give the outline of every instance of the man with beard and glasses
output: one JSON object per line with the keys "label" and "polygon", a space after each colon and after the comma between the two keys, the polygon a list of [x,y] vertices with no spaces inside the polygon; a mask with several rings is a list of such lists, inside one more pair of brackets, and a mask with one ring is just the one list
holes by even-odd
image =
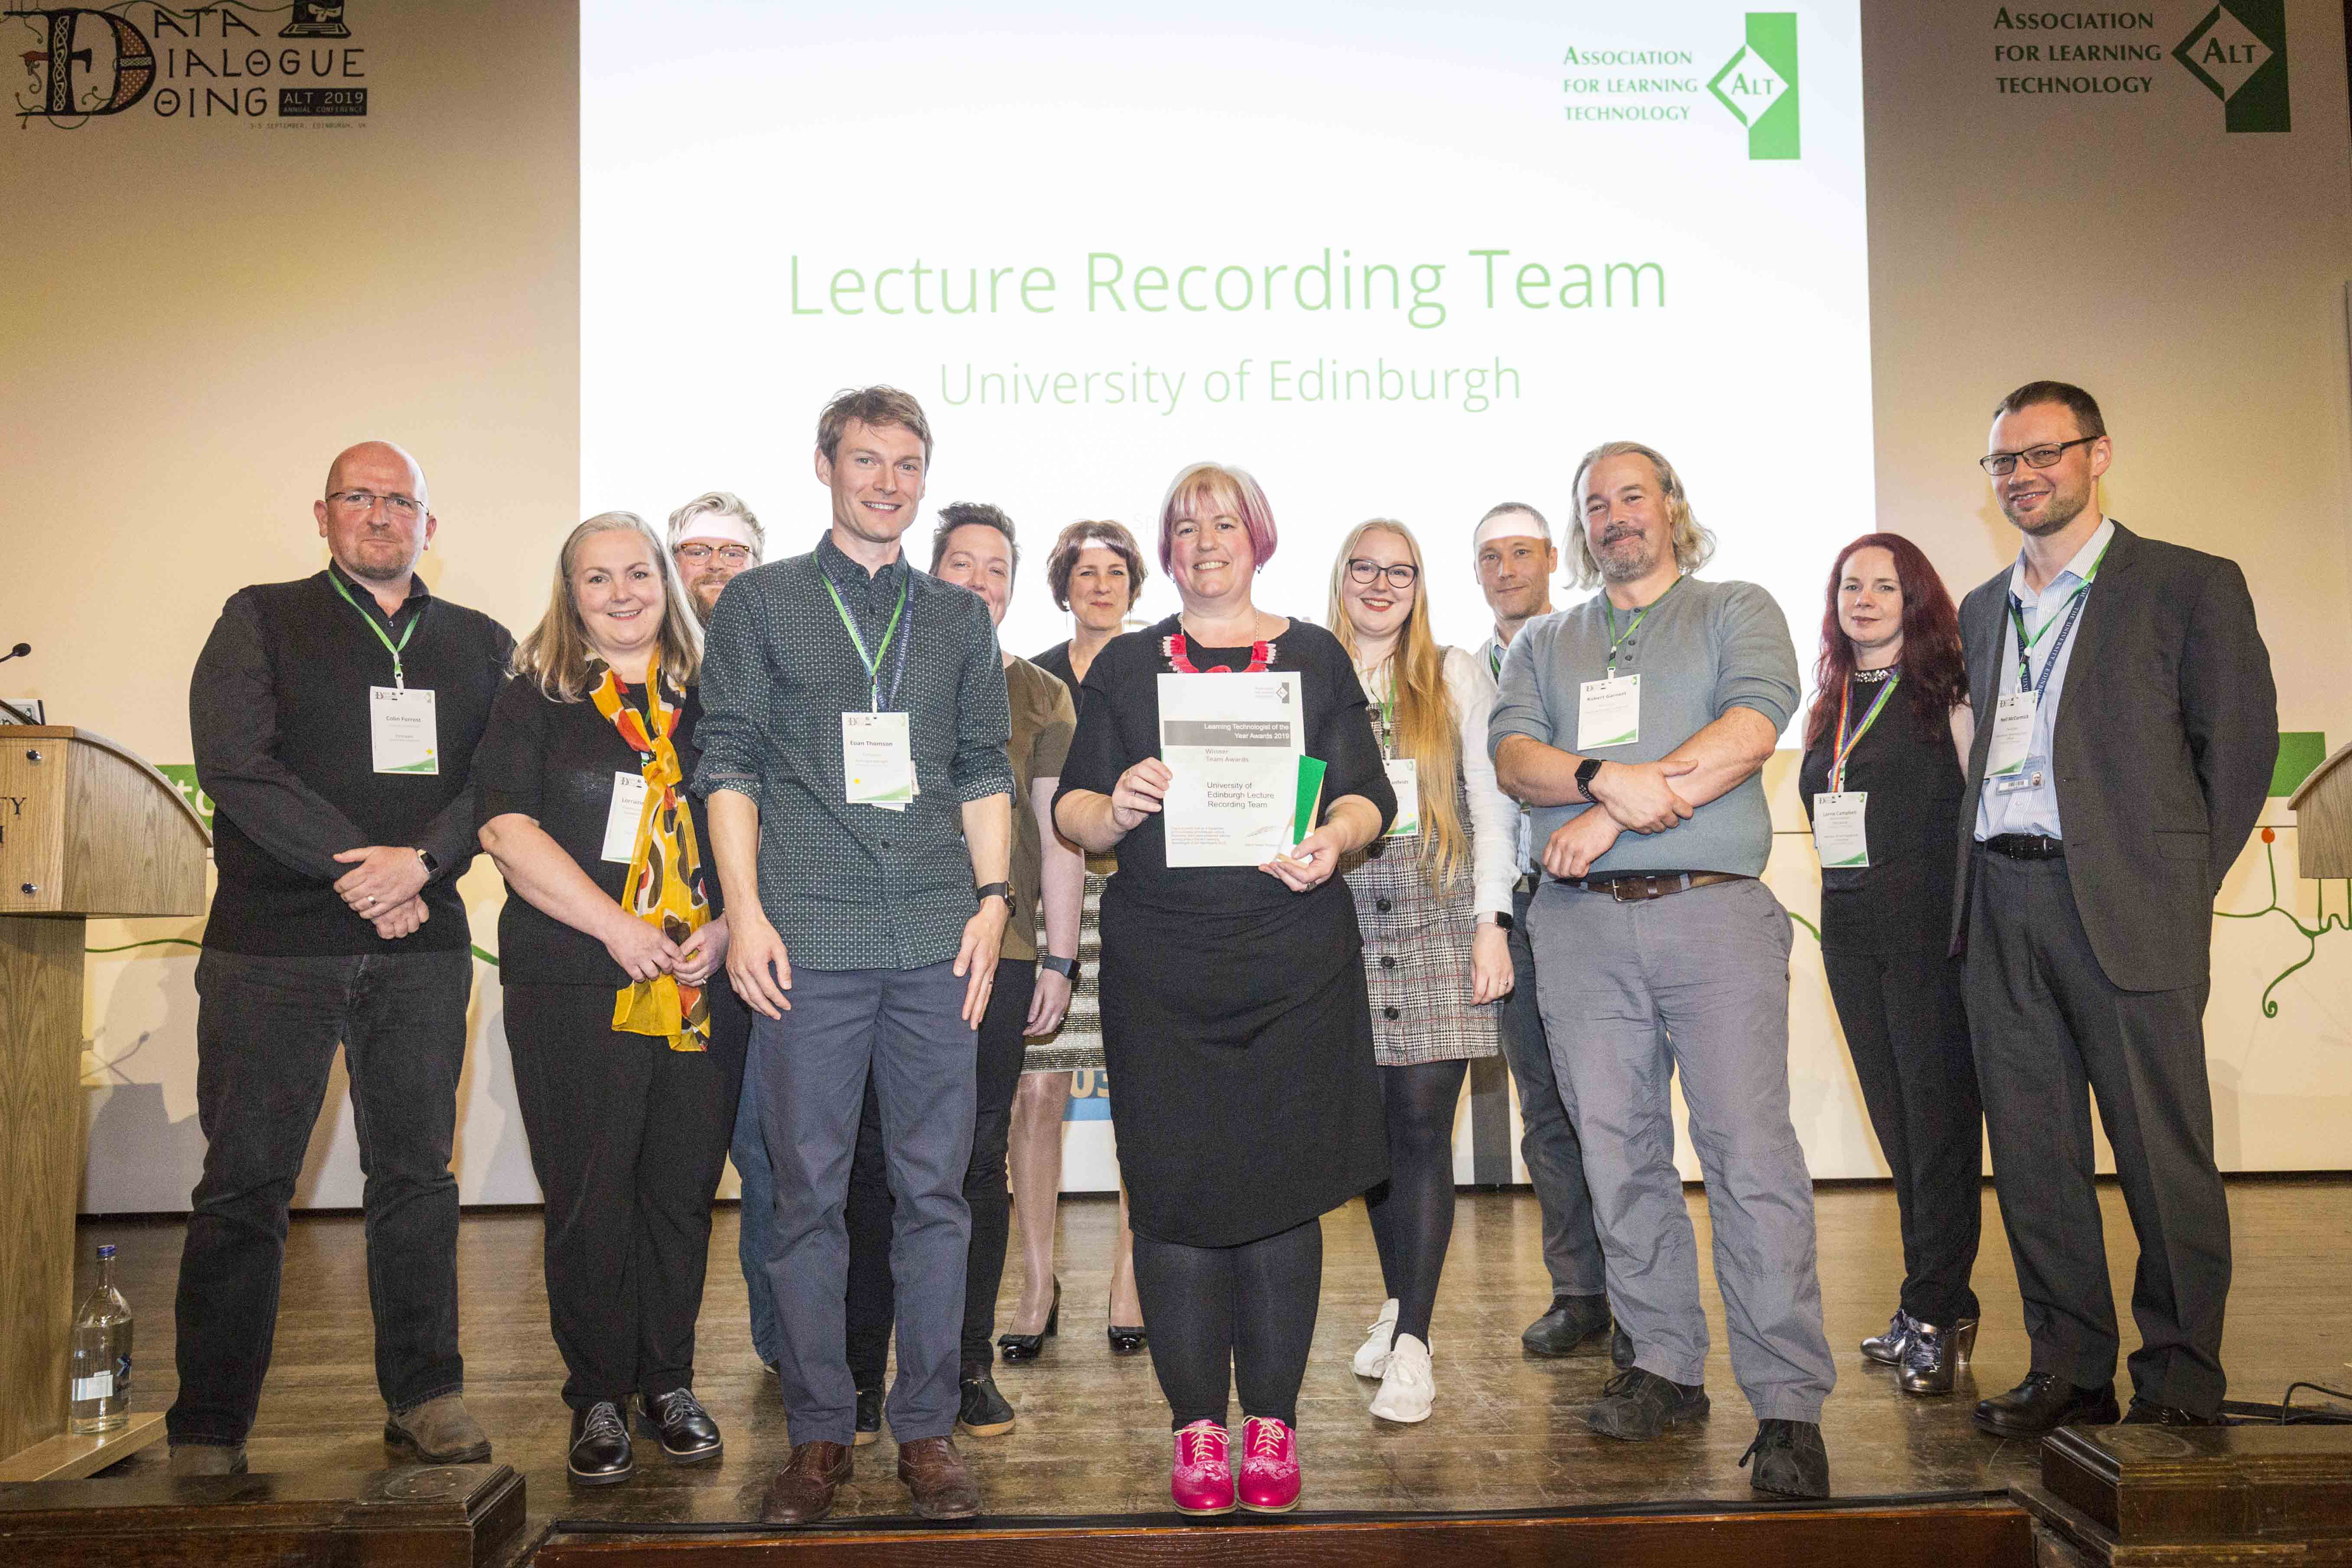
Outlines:
{"label": "man with beard and glasses", "polygon": [[732,493],[714,490],[698,496],[671,513],[667,521],[668,545],[680,580],[700,625],[707,628],[723,587],[738,574],[762,562],[765,531],[742,500]]}
{"label": "man with beard and glasses", "polygon": [[[1548,1310],[1523,1331],[1520,1342],[1530,1354],[1562,1357],[1603,1336],[1611,1325],[1603,1263],[1576,1132],[1556,1082],[1544,1030],[1527,925],[1529,905],[1541,876],[1529,817],[1523,808],[1517,818],[1513,907],[1506,924],[1516,986],[1503,1003],[1500,1034],[1503,1052],[1517,1087],[1522,1123],[1521,1150],[1539,1206],[1544,1262],[1555,1293]],[[1479,521],[1472,540],[1475,569],[1494,620],[1493,634],[1475,657],[1490,688],[1511,641],[1524,625],[1551,613],[1550,579],[1559,563],[1548,520],[1531,505],[1508,501],[1493,506]]]}
{"label": "man with beard and glasses", "polygon": [[450,1168],[473,972],[467,918],[456,884],[476,852],[471,763],[515,645],[502,626],[431,594],[415,569],[437,531],[421,468],[398,446],[368,441],[336,457],[313,512],[331,563],[309,579],[244,588],[228,600],[196,664],[189,700],[198,782],[214,799],[217,882],[197,970],[197,1114],[208,1145],[184,1240],[176,1300],[178,1394],[166,1418],[173,1475],[240,1473],[272,1347],[290,1201],[341,1044],[361,1151],[377,1384],[387,1405],[386,1446],[426,1465],[487,1461],[491,1446],[463,1404],[456,1255],[459,1194]]}
{"label": "man with beard and glasses", "polygon": [[1983,465],[2001,510],[2023,536],[2019,559],[1967,595],[1959,616],[1975,726],[1962,802],[1952,948],[1965,952],[1963,981],[2001,1213],[2011,1239],[2032,1358],[2024,1382],[1976,1407],[1975,1424],[1999,1436],[2036,1436],[2063,1425],[2114,1422],[2118,1333],[2102,1234],[2088,1100],[2095,1094],[2140,1250],[2131,1304],[2142,1342],[2128,1361],[2135,1390],[2125,1422],[2216,1426],[2226,1384],[2219,1355],[2231,1263],[2226,1196],[2216,1165],[2203,1032],[2214,895],[2260,816],[2277,752],[2276,690],[2243,574],[2231,561],[2134,534],[2100,512],[2095,489],[2114,451],[2096,402],[2079,386],[2039,380],[2014,390],[1997,405]]}
{"label": "man with beard and glasses", "polygon": [[1580,1138],[1617,1324],[1633,1353],[1583,1419],[1602,1436],[1642,1441],[1708,1414],[1702,1373],[1708,1343],[1692,1226],[1675,1161],[1669,1085],[1679,1073],[1703,1173],[1735,1374],[1759,1423],[1743,1463],[1756,1489],[1790,1498],[1826,1497],[1830,1476],[1818,1418],[1836,1375],[1822,1324],[1811,1178],[1791,1122],[1787,1063],[1790,919],[1761,880],[1772,833],[1759,771],[1800,699],[1797,662],[1784,616],[1762,587],[1690,577],[1713,551],[1672,465],[1647,446],[1612,441],[1586,455],[1576,473],[1578,580],[1603,590],[1580,605],[1529,623],[1508,645],[1489,731],[1501,785],[1531,808],[1547,878],[1528,909],[1539,1000],[1557,1079]]}

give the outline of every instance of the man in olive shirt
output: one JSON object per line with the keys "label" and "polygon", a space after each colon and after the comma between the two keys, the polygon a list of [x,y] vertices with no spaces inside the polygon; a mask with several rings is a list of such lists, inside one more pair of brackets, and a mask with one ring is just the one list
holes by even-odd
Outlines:
{"label": "man in olive shirt", "polygon": [[755,1014],[751,1047],[761,1119],[775,1185],[770,1279],[779,1308],[779,1380],[795,1447],[766,1496],[765,1517],[793,1525],[823,1519],[851,1468],[856,1393],[845,1353],[845,1194],[865,1082],[873,1077],[896,1194],[892,1274],[899,1313],[899,1374],[887,1410],[918,1512],[928,1518],[971,1517],[978,1491],[952,1443],[970,1214],[961,1191],[975,1117],[975,1028],[986,1011],[1011,906],[1009,714],[1004,678],[986,607],[975,595],[912,569],[899,548],[922,497],[932,442],[920,406],[904,392],[877,386],[841,395],[820,417],[814,471],[832,494],[832,530],[813,552],[744,572],[726,586],[712,618],[702,679],[704,756],[693,787],[709,799],[713,856],[730,914],[730,978]]}

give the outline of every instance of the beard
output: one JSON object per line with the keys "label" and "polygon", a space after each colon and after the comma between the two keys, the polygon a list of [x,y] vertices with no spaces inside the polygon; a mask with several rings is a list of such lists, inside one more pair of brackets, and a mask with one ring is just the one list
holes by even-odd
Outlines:
{"label": "beard", "polygon": [[[353,577],[371,582],[395,582],[409,574],[415,566],[415,556],[402,550],[402,541],[389,537],[362,538],[350,548],[354,559],[344,565]],[[365,552],[370,545],[390,546],[395,558],[388,560],[381,556],[371,559]]]}
{"label": "beard", "polygon": [[1612,583],[1636,582],[1651,574],[1658,567],[1661,551],[1639,531],[1630,531],[1605,535],[1595,559],[1602,580]]}
{"label": "beard", "polygon": [[719,598],[727,580],[704,578],[688,586],[688,596],[698,623],[707,628],[709,624]]}
{"label": "beard", "polygon": [[2045,537],[2063,530],[2080,515],[2089,501],[2089,493],[2068,494],[2053,489],[2047,501],[2032,519],[2021,518],[2004,503],[2002,510],[2009,521],[2023,533],[2035,537]]}

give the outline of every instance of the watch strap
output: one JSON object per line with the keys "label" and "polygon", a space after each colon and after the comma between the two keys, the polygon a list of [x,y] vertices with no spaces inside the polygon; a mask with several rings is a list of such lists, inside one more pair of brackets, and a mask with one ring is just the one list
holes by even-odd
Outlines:
{"label": "watch strap", "polygon": [[1051,954],[1045,954],[1040,956],[1037,962],[1040,968],[1055,973],[1075,983],[1079,967],[1076,960]]}
{"label": "watch strap", "polygon": [[1587,757],[1581,762],[1576,772],[1575,780],[1580,793],[1587,803],[1596,803],[1590,787],[1591,781],[1603,764],[1603,759]]}

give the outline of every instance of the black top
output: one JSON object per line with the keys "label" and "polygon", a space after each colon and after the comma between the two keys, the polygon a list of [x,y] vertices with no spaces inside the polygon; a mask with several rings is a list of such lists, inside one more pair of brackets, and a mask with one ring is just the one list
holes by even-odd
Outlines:
{"label": "black top", "polygon": [[[189,716],[198,782],[215,802],[215,859],[219,877],[204,940],[212,948],[260,956],[321,956],[467,950],[471,937],[456,884],[477,851],[470,766],[514,644],[508,631],[488,616],[434,596],[417,577],[405,602],[387,618],[368,590],[332,566],[305,580],[246,587],[227,601],[193,670]],[[332,885],[353,868],[332,858],[342,850],[386,844],[427,849],[440,865],[421,893],[432,918],[410,936],[387,942],[343,903]],[[369,622],[396,643],[408,632],[402,659],[407,687],[435,692],[438,773],[376,773],[373,765],[370,688],[394,685],[393,659]],[[355,605],[335,592],[340,580]]]}
{"label": "black top", "polygon": [[[1013,791],[1007,687],[989,610],[977,595],[915,570],[901,556],[870,575],[825,536],[813,552],[744,571],[728,583],[711,618],[703,668],[704,762],[692,781],[696,795],[737,789],[761,805],[758,879],[765,910],[796,963],[824,970],[921,967],[952,959],[978,903],[960,808],[965,803]],[[907,712],[918,793],[903,812],[845,801],[842,713],[877,708],[876,688],[841,617],[845,609],[879,664],[879,710]],[[903,593],[904,610],[886,648],[882,641]]]}
{"label": "black top", "polygon": [[[1180,628],[1173,615],[1146,630],[1116,637],[1097,653],[1080,689],[1078,725],[1061,775],[1060,795],[1083,789],[1108,795],[1127,768],[1160,752],[1157,677],[1171,671],[1161,645]],[[1381,813],[1384,832],[1397,807],[1370,721],[1368,701],[1349,658],[1336,638],[1318,626],[1296,619],[1277,639],[1271,670],[1299,673],[1307,755],[1326,762],[1323,805],[1351,795],[1370,800]],[[1164,821],[1151,814],[1118,846],[1123,897],[1171,910],[1209,909],[1223,911],[1284,905],[1299,896],[1255,867],[1168,868]],[[1188,654],[1196,668],[1246,668],[1251,647],[1216,648],[1192,644]],[[1349,899],[1341,880],[1336,876],[1317,892]]]}
{"label": "black top", "polygon": [[1070,651],[1072,642],[1066,640],[1051,648],[1031,658],[1028,661],[1059,679],[1072,692],[1074,701],[1078,700],[1082,688],[1076,677]]}
{"label": "black top", "polygon": [[[511,813],[530,817],[586,871],[604,894],[618,903],[626,889],[628,865],[601,858],[616,773],[639,773],[642,758],[589,700],[565,703],[547,697],[530,678],[517,678],[502,689],[474,762],[478,821]],[[629,979],[599,940],[538,910],[510,886],[499,922],[501,983],[590,984],[617,988]],[[698,690],[688,689],[672,740],[688,778],[701,757],[695,733],[702,717]],[[716,916],[722,909],[716,873],[710,868],[708,823],[700,804],[688,800],[704,866],[703,889]],[[646,693],[642,685],[624,688],[624,700],[642,713]]]}
{"label": "black top", "polygon": [[[1950,848],[1964,787],[1947,718],[1923,721],[1907,692],[1898,687],[1848,760],[1843,784],[1848,792],[1867,792],[1865,832],[1870,866],[1822,871],[1822,938],[1824,950],[1882,952],[1945,948],[1956,871]],[[1799,786],[1810,821],[1816,794],[1828,790],[1832,748],[1828,742],[1805,751]],[[1862,678],[1877,672],[1857,672],[1850,680],[1848,731],[1861,725],[1884,683]],[[1815,700],[1836,703],[1835,694],[1822,694]]]}

